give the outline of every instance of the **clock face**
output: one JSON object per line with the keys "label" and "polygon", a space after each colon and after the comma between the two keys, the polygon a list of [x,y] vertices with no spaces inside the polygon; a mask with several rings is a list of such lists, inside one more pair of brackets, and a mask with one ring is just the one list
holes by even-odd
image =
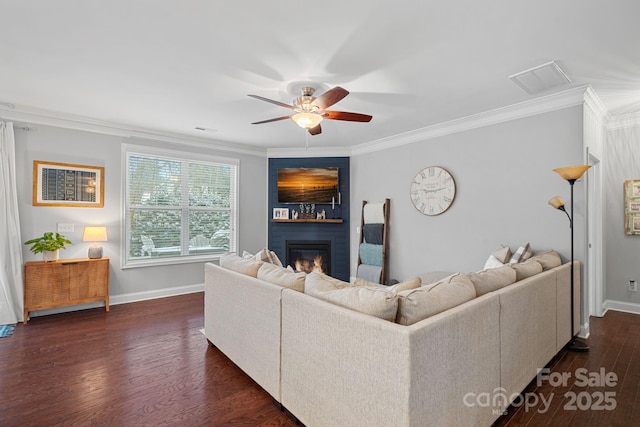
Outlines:
{"label": "clock face", "polygon": [[423,214],[431,216],[442,214],[451,206],[455,197],[456,189],[454,180],[450,173],[443,168],[436,166],[430,166],[417,173],[412,182],[410,188],[410,194],[411,200],[415,208]]}

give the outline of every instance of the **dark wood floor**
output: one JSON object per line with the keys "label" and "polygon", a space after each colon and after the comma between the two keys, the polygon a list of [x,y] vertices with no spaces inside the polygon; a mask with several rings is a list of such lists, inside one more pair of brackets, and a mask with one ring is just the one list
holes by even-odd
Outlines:
{"label": "dark wood floor", "polygon": [[[209,346],[199,330],[203,325],[203,295],[198,293],[112,307],[109,313],[97,309],[33,318],[27,326],[18,325],[12,337],[0,339],[0,426],[160,426],[294,426],[295,422],[278,408],[267,394],[215,348]],[[510,408],[507,415],[500,418],[494,426],[631,426],[640,424],[640,316],[610,311],[604,318],[591,318],[590,353],[560,352],[549,365],[552,372],[572,374],[565,386],[552,387],[547,381],[537,388],[534,380],[523,394],[543,396],[552,401],[547,410],[541,403],[526,410],[524,406]],[[618,379],[615,386],[577,386],[575,375],[578,368],[585,368],[587,372],[614,372]],[[614,410],[591,409],[606,391],[609,400],[600,402],[603,407],[617,406]],[[576,394],[576,410],[565,409],[572,404],[564,395],[569,392]]]}
{"label": "dark wood floor", "polygon": [[295,426],[294,422],[278,409],[269,395],[243,373],[219,351],[209,345],[199,329],[203,328],[203,293],[114,306],[108,314],[99,309],[33,318],[26,326],[18,325],[12,337],[0,339],[0,426],[179,426]]}
{"label": "dark wood floor", "polygon": [[[507,415],[500,418],[493,426],[497,427],[534,426],[640,426],[640,315],[609,311],[603,318],[591,317],[590,322],[591,335],[587,341],[591,349],[588,353],[571,352],[563,349],[549,364],[551,380],[542,379],[540,387],[537,381],[533,380],[521,395],[529,397],[531,403],[535,403],[535,395],[539,399],[537,405],[522,405],[509,408]],[[565,382],[559,378],[562,374],[568,375]],[[547,405],[542,403],[542,397],[551,404]],[[616,382],[612,376],[618,377]]]}

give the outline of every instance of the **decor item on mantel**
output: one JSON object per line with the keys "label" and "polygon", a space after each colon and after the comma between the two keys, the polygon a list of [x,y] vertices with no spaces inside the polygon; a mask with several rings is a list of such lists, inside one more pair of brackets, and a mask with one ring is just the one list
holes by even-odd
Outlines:
{"label": "decor item on mantel", "polygon": [[564,203],[560,197],[556,196],[549,200],[550,205],[559,210],[564,211],[568,218],[570,223],[571,245],[570,291],[571,307],[570,313],[571,331],[572,337],[566,348],[572,351],[585,352],[589,351],[589,346],[585,343],[577,339],[577,333],[574,329],[574,270],[573,266],[574,260],[574,231],[573,222],[574,214],[573,210],[574,190],[574,183],[592,166],[586,165],[581,165],[577,166],[569,166],[552,170],[557,173],[564,179],[568,181],[571,189],[571,199],[570,214],[566,211]]}
{"label": "decor item on mantel", "polygon": [[72,242],[59,233],[45,232],[42,237],[34,238],[23,243],[26,245],[32,245],[30,249],[34,254],[43,253],[43,261],[56,261],[59,257],[59,249],[66,249],[66,244],[72,244]]}
{"label": "decor item on mantel", "polygon": [[107,241],[107,236],[106,227],[102,226],[89,226],[84,228],[83,241],[93,242],[93,245],[89,247],[88,254],[88,259],[97,259],[102,258],[103,254],[103,248],[97,243],[100,242]]}
{"label": "decor item on mantel", "polygon": [[307,204],[301,203],[300,206],[299,218],[302,219],[312,219],[316,218],[315,209],[315,204]]}

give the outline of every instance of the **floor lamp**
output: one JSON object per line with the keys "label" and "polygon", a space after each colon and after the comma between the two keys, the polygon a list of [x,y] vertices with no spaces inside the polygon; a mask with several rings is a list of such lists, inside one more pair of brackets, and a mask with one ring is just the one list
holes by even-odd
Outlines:
{"label": "floor lamp", "polygon": [[571,339],[566,347],[569,350],[583,352],[589,351],[589,346],[585,343],[577,339],[577,334],[574,330],[574,240],[574,233],[573,220],[574,214],[573,210],[574,190],[574,183],[592,166],[584,165],[579,166],[572,166],[554,169],[553,171],[557,173],[570,184],[571,194],[570,214],[566,211],[564,203],[560,197],[556,196],[549,201],[549,204],[555,208],[564,211],[567,215],[570,221],[571,241],[571,258],[570,277],[571,319]]}

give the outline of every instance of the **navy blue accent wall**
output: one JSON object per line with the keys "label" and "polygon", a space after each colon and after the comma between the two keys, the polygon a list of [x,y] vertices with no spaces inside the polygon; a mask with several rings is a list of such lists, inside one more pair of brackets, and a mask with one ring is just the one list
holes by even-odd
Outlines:
{"label": "navy blue accent wall", "polygon": [[[269,222],[268,233],[268,247],[276,253],[284,264],[286,257],[286,240],[330,240],[332,248],[331,259],[331,276],[349,282],[350,274],[350,243],[349,210],[350,190],[349,186],[350,178],[349,172],[350,161],[349,157],[326,157],[322,158],[269,158],[269,169],[268,173],[269,187],[268,203],[269,209],[269,218],[273,217],[273,208],[286,208],[300,210],[298,204],[279,204],[277,194],[277,169],[285,168],[339,167],[339,191],[341,195],[341,202],[339,206],[336,199],[336,217],[343,219],[343,223],[279,223]],[[325,209],[327,218],[332,218],[331,203],[327,204],[316,204],[316,212]]]}

